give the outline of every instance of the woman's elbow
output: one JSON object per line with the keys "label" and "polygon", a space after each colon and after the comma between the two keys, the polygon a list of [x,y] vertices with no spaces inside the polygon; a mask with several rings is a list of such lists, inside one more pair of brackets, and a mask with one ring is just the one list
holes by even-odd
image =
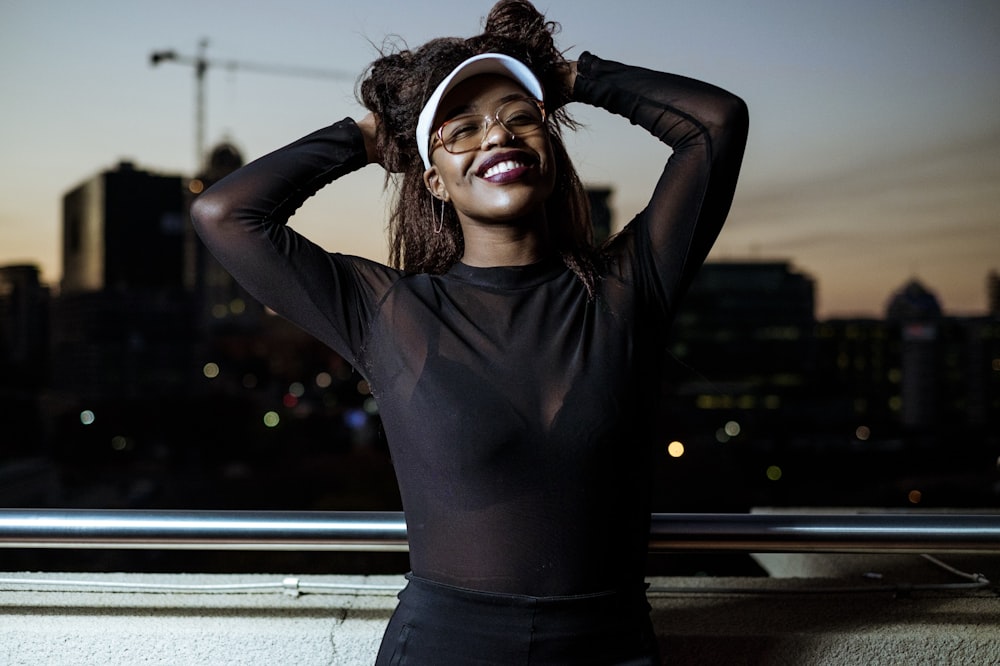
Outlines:
{"label": "woman's elbow", "polygon": [[206,192],[194,199],[190,208],[190,216],[193,226],[199,231],[207,229],[218,228],[231,218],[231,211],[222,198],[217,196],[213,196],[211,192]]}
{"label": "woman's elbow", "polygon": [[745,147],[749,130],[749,112],[748,105],[741,97],[729,94],[725,104],[721,104],[717,110],[718,114],[711,126],[713,153],[717,157],[721,151],[730,152],[737,150],[741,152]]}
{"label": "woman's elbow", "polygon": [[720,117],[722,126],[728,131],[734,134],[738,135],[747,133],[749,125],[749,109],[745,100],[738,96],[730,93],[725,104]]}

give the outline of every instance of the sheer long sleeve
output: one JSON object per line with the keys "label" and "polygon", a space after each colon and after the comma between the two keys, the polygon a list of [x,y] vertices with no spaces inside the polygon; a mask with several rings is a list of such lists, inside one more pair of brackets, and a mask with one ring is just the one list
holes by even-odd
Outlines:
{"label": "sheer long sleeve", "polygon": [[[329,253],[288,226],[289,217],[310,197],[327,184],[368,164],[363,139],[354,121],[346,119],[311,134],[255,160],[216,183],[194,201],[191,213],[193,224],[206,246],[227,270],[256,299],[317,337],[353,363],[361,343],[371,304],[391,278],[392,270],[371,261]],[[333,221],[342,225],[355,222]]]}
{"label": "sheer long sleeve", "polygon": [[646,206],[621,235],[619,244],[634,247],[638,281],[646,296],[670,313],[703,262],[722,227],[732,202],[748,133],[748,110],[742,99],[716,86],[692,79],[601,59],[585,52],[579,60],[573,99],[607,109],[644,128],[673,150]]}

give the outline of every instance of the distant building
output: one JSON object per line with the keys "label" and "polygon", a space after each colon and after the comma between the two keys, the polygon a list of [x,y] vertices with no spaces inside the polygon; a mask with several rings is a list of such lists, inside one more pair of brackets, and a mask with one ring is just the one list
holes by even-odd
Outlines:
{"label": "distant building", "polygon": [[0,384],[24,386],[24,382],[36,387],[44,384],[47,372],[47,353],[49,289],[40,283],[38,267],[33,265],[0,266],[0,369]]}
{"label": "distant building", "polygon": [[198,378],[198,360],[210,355],[209,348],[221,336],[258,331],[265,309],[247,295],[206,249],[190,224],[190,204],[204,189],[241,166],[244,160],[235,146],[224,142],[213,149],[202,172],[193,178],[142,171],[127,161],[88,179],[63,196],[63,271],[60,293],[53,310],[52,351],[55,389],[69,394],[93,398],[131,399],[161,395],[185,394]]}
{"label": "distant building", "polygon": [[816,328],[817,355],[818,361],[813,390],[826,405],[824,411],[833,423],[837,423],[845,436],[884,439],[889,436],[896,437],[900,399],[900,342],[897,328],[880,318],[835,318],[821,321]]}
{"label": "distant building", "polygon": [[[0,462],[21,455],[35,455],[41,442],[41,422],[38,412],[37,398],[39,390],[49,383],[49,368],[47,343],[48,335],[49,289],[39,282],[38,266],[28,265],[0,266],[0,422],[2,426],[0,437]],[[0,489],[0,495],[10,498],[17,494]],[[8,474],[5,483],[16,485]],[[5,473],[0,464],[0,476]]]}
{"label": "distant building", "polygon": [[901,422],[905,427],[920,428],[936,424],[940,415],[938,351],[942,310],[936,296],[916,279],[909,281],[893,294],[887,305],[886,319],[898,325],[902,342],[901,357]]}
{"label": "distant building", "polygon": [[853,403],[854,420],[874,438],[896,437],[908,441],[947,441],[952,448],[972,447],[997,424],[1000,413],[1000,322],[990,317],[950,317],[943,315],[941,304],[932,291],[917,280],[909,280],[892,293],[887,302],[885,319],[832,319],[819,323],[816,336],[821,360],[817,377],[832,395],[848,397]]}
{"label": "distant building", "polygon": [[704,264],[680,304],[674,328],[674,353],[679,358],[689,360],[704,373],[718,379],[748,381],[757,385],[793,385],[801,383],[813,365],[812,335],[815,324],[815,289],[812,277],[794,270],[787,261],[717,261]]}
{"label": "distant building", "polygon": [[816,365],[814,280],[783,261],[721,261],[704,263],[680,305],[669,341],[671,354],[666,369],[669,386],[675,397],[674,401],[693,423],[718,424],[723,413],[770,424],[757,430],[760,439],[766,439],[763,429],[788,431],[803,421],[813,425],[805,389],[812,383]]}
{"label": "distant building", "polygon": [[917,279],[911,279],[893,293],[886,306],[886,318],[895,321],[931,321],[939,319],[942,315],[942,309],[936,295]]}
{"label": "distant building", "polygon": [[946,317],[933,291],[916,281],[907,281],[887,299],[885,318],[813,319],[813,281],[784,262],[707,262],[694,281],[687,297],[682,301],[669,342],[671,354],[667,360],[668,428],[692,439],[699,437],[727,441],[721,424],[736,424],[746,446],[758,451],[797,450],[858,452],[873,451],[927,450],[940,445],[952,455],[980,455],[996,441],[1000,418],[1000,321],[995,317]]}
{"label": "distant building", "polygon": [[184,261],[186,212],[182,177],[143,172],[127,161],[100,173],[69,191],[63,198],[63,271],[60,292],[52,311],[53,386],[56,390],[91,399],[153,397],[182,391],[190,371],[190,351],[193,337],[191,292],[184,287]]}
{"label": "distant building", "polygon": [[180,290],[183,280],[184,222],[185,216],[182,177],[174,175],[161,175],[139,170],[130,162],[122,162],[114,169],[105,171],[87,180],[66,194],[63,199],[62,274],[60,295],[141,289]]}
{"label": "distant building", "polygon": [[991,271],[987,277],[987,297],[988,301],[987,310],[991,317],[1000,318],[1000,274],[996,271]]}
{"label": "distant building", "polygon": [[587,188],[587,192],[590,208],[595,243],[601,243],[610,236],[612,227],[612,213],[610,205],[610,199],[613,192],[611,188],[591,186]]}

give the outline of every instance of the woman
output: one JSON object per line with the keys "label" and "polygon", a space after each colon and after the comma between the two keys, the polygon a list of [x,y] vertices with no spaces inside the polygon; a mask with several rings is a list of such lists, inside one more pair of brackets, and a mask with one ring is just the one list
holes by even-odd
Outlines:
{"label": "woman", "polygon": [[[191,214],[206,245],[255,297],[329,345],[363,373],[377,401],[403,499],[412,569],[380,648],[378,663],[659,664],[644,586],[653,444],[649,418],[657,404],[666,331],[678,300],[710,249],[730,208],[746,139],[747,109],[740,99],[706,83],[604,60],[585,51],[575,63],[564,60],[551,38],[555,28],[526,1],[500,1],[489,14],[483,34],[467,39],[440,39],[379,58],[359,88],[369,114],[357,122],[347,118],[253,162],[210,188],[195,203]],[[572,125],[566,103],[592,104],[630,119],[673,149],[648,205],[627,227],[597,250],[591,247],[586,196],[560,139],[560,127]],[[390,218],[392,265],[324,251],[285,225],[296,208],[323,186],[374,161],[396,176],[399,192]]]}

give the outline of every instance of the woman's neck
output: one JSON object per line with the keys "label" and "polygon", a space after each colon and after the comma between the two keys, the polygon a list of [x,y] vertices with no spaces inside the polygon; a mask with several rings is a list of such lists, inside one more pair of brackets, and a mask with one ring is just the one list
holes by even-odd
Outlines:
{"label": "woman's neck", "polygon": [[549,249],[546,236],[536,227],[527,228],[519,226],[497,225],[482,226],[478,225],[465,225],[463,229],[464,241],[464,253],[461,259],[462,263],[473,267],[518,266],[536,263],[545,257]]}

